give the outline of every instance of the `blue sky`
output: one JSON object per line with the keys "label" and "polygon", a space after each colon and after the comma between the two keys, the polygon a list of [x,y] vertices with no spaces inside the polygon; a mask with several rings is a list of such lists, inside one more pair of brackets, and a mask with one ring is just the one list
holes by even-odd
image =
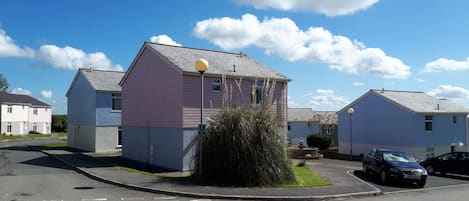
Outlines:
{"label": "blue sky", "polygon": [[0,2],[0,71],[9,80],[11,92],[29,94],[52,105],[55,114],[66,114],[66,92],[78,68],[92,66],[96,68],[126,71],[144,41],[148,41],[232,52],[242,52],[293,79],[289,84],[289,107],[310,107],[316,110],[338,110],[371,89],[380,89],[422,91],[437,97],[450,99],[469,108],[469,19],[469,1],[460,0],[444,1],[440,0],[418,1],[374,0],[222,0],[188,1],[177,0],[165,1],[122,1],[100,0],[67,1],[51,0],[43,1],[9,0]]}

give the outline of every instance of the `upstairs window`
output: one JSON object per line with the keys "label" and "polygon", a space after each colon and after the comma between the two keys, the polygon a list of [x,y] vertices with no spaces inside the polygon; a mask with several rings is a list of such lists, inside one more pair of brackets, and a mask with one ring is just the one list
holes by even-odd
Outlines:
{"label": "upstairs window", "polygon": [[429,115],[426,115],[425,118],[425,131],[432,131],[433,129],[433,116]]}
{"label": "upstairs window", "polygon": [[453,116],[453,124],[456,124],[457,122],[457,117],[455,116]]}
{"label": "upstairs window", "polygon": [[263,81],[257,81],[257,80],[252,82],[251,102],[256,104],[257,105],[261,105],[263,101]]}
{"label": "upstairs window", "polygon": [[38,114],[38,109],[36,108],[33,109],[33,114],[36,115]]}
{"label": "upstairs window", "polygon": [[221,80],[219,79],[213,79],[212,82],[212,91],[217,92],[221,91]]}
{"label": "upstairs window", "polygon": [[12,108],[13,110],[12,105],[8,105],[7,107],[7,111],[8,113],[12,113]]}
{"label": "upstairs window", "polygon": [[121,94],[119,93],[112,93],[112,110],[120,111],[121,109]]}
{"label": "upstairs window", "polygon": [[326,129],[326,134],[328,135],[332,135],[333,133],[333,126],[331,125],[327,125],[325,131]]}

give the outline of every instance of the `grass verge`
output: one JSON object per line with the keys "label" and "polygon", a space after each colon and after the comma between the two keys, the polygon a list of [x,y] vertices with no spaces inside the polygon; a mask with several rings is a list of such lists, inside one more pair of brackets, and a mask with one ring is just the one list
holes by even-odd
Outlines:
{"label": "grass verge", "polygon": [[0,140],[6,140],[17,139],[21,139],[24,137],[20,135],[0,135]]}
{"label": "grass verge", "polygon": [[27,133],[26,138],[33,138],[31,139],[40,138],[50,138],[51,136],[51,134],[28,134]]}
{"label": "grass verge", "polygon": [[307,166],[293,166],[293,171],[295,175],[296,182],[289,183],[285,184],[279,186],[282,187],[289,188],[306,187],[311,187],[324,186],[331,185],[330,181],[322,177],[312,170]]}
{"label": "grass verge", "polygon": [[57,133],[57,137],[61,138],[69,136],[68,135],[68,134],[64,132],[60,132],[62,133]]}

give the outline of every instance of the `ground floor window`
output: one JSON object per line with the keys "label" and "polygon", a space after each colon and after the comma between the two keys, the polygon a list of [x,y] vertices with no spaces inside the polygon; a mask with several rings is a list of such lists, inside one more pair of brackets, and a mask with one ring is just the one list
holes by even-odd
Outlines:
{"label": "ground floor window", "polygon": [[7,123],[7,133],[11,133],[12,131],[12,127],[11,123]]}
{"label": "ground floor window", "polygon": [[35,132],[36,134],[37,130],[37,123],[33,123],[32,128],[33,132]]}
{"label": "ground floor window", "polygon": [[122,127],[118,127],[118,146],[122,146]]}

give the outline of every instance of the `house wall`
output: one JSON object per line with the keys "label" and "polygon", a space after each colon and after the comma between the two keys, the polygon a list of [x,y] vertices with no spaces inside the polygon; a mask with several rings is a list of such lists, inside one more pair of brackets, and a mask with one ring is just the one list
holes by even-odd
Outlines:
{"label": "house wall", "polygon": [[92,125],[79,125],[69,124],[67,130],[69,134],[67,139],[68,141],[68,146],[74,148],[86,151],[94,152],[96,151],[95,146],[96,148],[96,127]]}
{"label": "house wall", "polygon": [[116,150],[118,143],[118,127],[114,126],[97,126],[95,129],[95,145],[94,152],[111,152]]}
{"label": "house wall", "polygon": [[[29,120],[28,127],[28,131],[25,132],[33,131],[33,125],[36,124],[36,132],[43,134],[51,133],[51,122],[52,112],[51,108],[47,107],[36,107],[32,106],[34,107],[29,107],[28,112]],[[37,114],[34,114],[34,109],[37,109]]]}
{"label": "house wall", "polygon": [[[222,91],[212,91],[212,79],[221,79],[221,75],[220,77],[205,77],[203,86],[204,88],[204,123],[206,123],[206,117],[211,117],[217,114],[219,110],[223,107],[223,96],[230,100],[229,104],[233,106],[240,105],[251,105],[251,100],[252,84],[253,80],[241,79],[243,80],[226,79],[226,83],[222,83]],[[183,77],[183,96],[184,100],[183,103],[184,107],[183,112],[183,128],[192,128],[197,127],[200,122],[200,76],[193,76],[187,75]],[[285,129],[287,124],[286,119],[287,111],[286,90],[287,86],[286,82],[277,82],[274,91],[272,101],[272,111],[279,120],[279,122]],[[229,91],[230,92],[224,93],[225,84]],[[236,84],[236,81],[241,82],[240,87]]]}
{"label": "house wall", "polygon": [[[367,153],[371,148],[392,147],[405,147],[408,149],[416,149],[420,147],[420,151],[414,153],[421,155],[421,149],[434,148],[436,155],[440,154],[440,150],[447,150],[441,147],[447,147],[448,151],[452,143],[461,142],[466,142],[466,126],[465,115],[457,115],[457,124],[452,123],[453,115],[434,114],[433,119],[433,132],[426,132],[424,129],[424,118],[425,114],[417,114],[398,105],[374,93],[371,93],[352,106],[355,111],[351,117],[352,123],[352,128],[350,128],[350,117],[345,110],[340,112],[338,125],[339,135],[339,153],[349,154],[350,150],[350,129],[352,132],[353,139],[352,150],[354,155]],[[367,146],[358,146],[361,144]]]}
{"label": "house wall", "polygon": [[[1,125],[1,129],[0,133],[3,134],[3,133],[8,134],[18,135],[27,134],[28,111],[29,106],[27,105],[11,104],[12,108],[12,113],[7,113],[8,104],[1,104],[1,111],[2,111],[0,120],[1,119],[2,120]],[[7,123],[10,123],[12,127],[12,132],[10,133],[7,132]]]}
{"label": "house wall", "polygon": [[68,127],[67,126],[68,137],[67,141],[69,146],[75,148],[90,151],[95,151],[95,138],[96,116],[96,94],[94,90],[86,79],[83,75],[79,75],[73,86],[69,91],[67,105],[68,113],[67,117]]}
{"label": "house wall", "polygon": [[[171,128],[181,128],[183,124],[182,119],[183,112],[182,111],[183,92],[182,87],[182,74],[149,49],[145,48],[131,70],[122,87],[122,126],[143,126]],[[193,102],[197,99],[193,97]]]}
{"label": "house wall", "polygon": [[112,110],[112,92],[97,92],[96,95],[96,125],[101,126],[120,126],[121,124],[121,111]]}
{"label": "house wall", "polygon": [[289,122],[290,126],[290,130],[288,132],[288,137],[290,140],[291,146],[297,146],[301,139],[302,138],[306,146],[306,140],[307,136],[314,134],[319,134],[319,126],[318,122],[309,121],[291,121]]}

